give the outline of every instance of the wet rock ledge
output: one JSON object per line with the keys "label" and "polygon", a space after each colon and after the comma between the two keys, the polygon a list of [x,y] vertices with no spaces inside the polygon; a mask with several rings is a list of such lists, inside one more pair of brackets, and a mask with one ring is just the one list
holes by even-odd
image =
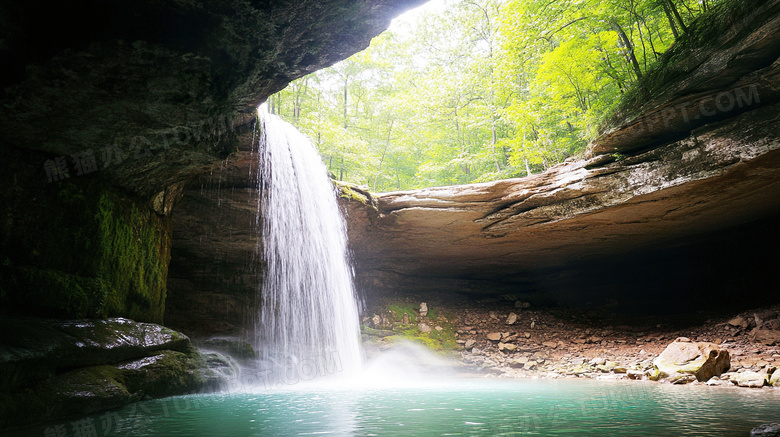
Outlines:
{"label": "wet rock ledge", "polygon": [[79,416],[118,407],[141,400],[215,389],[228,378],[234,377],[229,361],[219,354],[203,354],[194,348],[185,334],[154,324],[137,322],[122,318],[68,321],[18,317],[0,318],[0,427],[18,426],[50,420]]}

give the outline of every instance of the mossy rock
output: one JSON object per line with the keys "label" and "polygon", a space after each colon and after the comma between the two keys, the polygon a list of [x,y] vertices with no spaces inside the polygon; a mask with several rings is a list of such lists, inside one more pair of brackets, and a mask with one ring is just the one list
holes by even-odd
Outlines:
{"label": "mossy rock", "polygon": [[107,409],[115,408],[137,400],[162,397],[218,389],[229,380],[237,377],[237,365],[228,358],[218,353],[202,353],[193,348],[187,336],[159,325],[135,322],[125,319],[63,321],[18,317],[0,318],[0,427],[21,425],[49,420],[80,416]]}
{"label": "mossy rock", "polygon": [[120,370],[111,365],[102,365],[71,370],[50,379],[41,381],[32,386],[9,393],[0,393],[0,426],[18,426],[61,418],[82,416],[108,409],[118,408],[131,402],[133,398],[125,385],[124,378]]}
{"label": "mossy rock", "polygon": [[335,186],[339,197],[350,201],[354,201],[373,208],[376,209],[377,207],[376,201],[370,192],[357,186],[357,185],[346,182],[333,180]]}
{"label": "mossy rock", "polygon": [[126,382],[127,390],[132,393],[146,397],[157,398],[181,394],[197,390],[203,385],[204,381],[199,370],[201,366],[202,357],[196,353],[187,354],[176,351],[165,350],[155,355],[125,362],[116,365],[115,367],[120,370]]}
{"label": "mossy rock", "polygon": [[67,369],[89,366],[115,363],[125,360],[152,355],[161,350],[173,350],[186,353],[190,351],[190,342],[188,336],[158,325],[135,322],[125,319],[66,321],[39,319],[20,317],[10,317],[0,320],[0,390],[9,391],[36,381],[46,379]]}
{"label": "mossy rock", "polygon": [[167,275],[171,241],[169,218],[160,216],[139,200],[108,190],[100,190],[82,180],[47,185],[41,188],[34,202],[30,202],[23,190],[12,190],[4,195],[8,205],[11,226],[3,237],[4,246],[15,249],[2,254],[4,259],[0,271],[0,306],[5,313],[24,313],[47,317],[76,318],[101,318],[113,316],[129,317],[135,320],[161,323],[163,319]]}

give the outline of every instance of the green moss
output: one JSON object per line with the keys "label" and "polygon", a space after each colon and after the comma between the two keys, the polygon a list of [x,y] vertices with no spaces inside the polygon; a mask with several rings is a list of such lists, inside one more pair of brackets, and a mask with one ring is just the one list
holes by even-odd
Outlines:
{"label": "green moss", "polygon": [[[375,308],[373,312],[384,314],[390,322],[392,330],[380,330],[367,327],[362,328],[363,334],[373,341],[381,341],[392,344],[401,341],[411,341],[420,344],[433,351],[444,353],[458,349],[455,334],[456,329],[445,315],[432,305],[428,305],[428,312],[425,318],[421,318],[418,313],[419,303],[413,303],[406,301],[387,303],[384,308]],[[432,329],[428,332],[422,332],[419,322],[424,322]],[[409,314],[409,324],[403,324],[403,314]],[[437,326],[443,329],[436,330]]]}
{"label": "green moss", "polygon": [[410,322],[416,322],[419,316],[418,313],[419,306],[409,303],[396,303],[388,305],[387,309],[387,313],[392,321],[398,323],[403,322],[403,315],[408,313]]}
{"label": "green moss", "polygon": [[153,225],[154,217],[152,211],[141,212],[134,204],[122,205],[104,193],[100,198],[96,215],[98,225],[99,259],[98,274],[113,287],[115,292],[109,296],[106,310],[109,315],[123,315],[136,320],[146,320],[161,321],[164,309],[165,287],[169,257],[169,236]]}
{"label": "green moss", "polygon": [[362,204],[376,209],[375,203],[370,193],[359,188],[356,185],[341,181],[334,180],[333,182],[337,190],[339,197],[345,199],[358,202]]}
{"label": "green moss", "polygon": [[85,179],[46,185],[32,202],[23,198],[11,199],[9,208],[15,219],[12,228],[5,230],[4,241],[16,250],[3,253],[4,261],[0,269],[0,303],[5,311],[30,313],[52,317],[99,318],[110,316],[125,316],[139,321],[162,322],[170,247],[170,219],[158,216],[136,199],[101,188]]}
{"label": "green moss", "polygon": [[110,286],[102,279],[72,275],[59,270],[41,269],[30,267],[19,268],[19,277],[24,288],[29,291],[28,298],[37,308],[46,310],[45,315],[55,316],[62,312],[75,317],[91,317],[103,315],[107,297],[111,292]]}
{"label": "green moss", "polygon": [[456,342],[455,332],[451,325],[445,324],[436,324],[444,329],[440,331],[433,329],[429,332],[425,333],[415,326],[397,331],[396,335],[386,337],[384,340],[391,343],[396,343],[402,341],[411,341],[420,344],[433,351],[445,353],[459,348]]}
{"label": "green moss", "polygon": [[368,200],[367,196],[366,196],[351,189],[347,188],[348,189],[341,190],[339,196],[350,200],[357,201],[363,204],[367,204]]}

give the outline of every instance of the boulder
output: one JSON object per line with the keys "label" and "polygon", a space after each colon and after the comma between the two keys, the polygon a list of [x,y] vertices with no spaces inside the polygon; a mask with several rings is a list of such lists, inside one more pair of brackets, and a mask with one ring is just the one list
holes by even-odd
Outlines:
{"label": "boulder", "polygon": [[505,324],[510,325],[514,325],[517,321],[518,317],[517,316],[513,311],[512,313],[510,313],[505,322]]}
{"label": "boulder", "polygon": [[762,372],[756,372],[748,371],[744,372],[735,373],[730,376],[730,381],[741,387],[756,388],[760,388],[767,384],[767,375]]}
{"label": "boulder", "polygon": [[780,437],[780,423],[774,423],[772,424],[764,424],[752,429],[750,435],[752,437]]}
{"label": "boulder", "polygon": [[775,330],[756,328],[751,331],[750,336],[751,340],[757,343],[763,344],[769,346],[776,345],[780,345],[780,330]]}
{"label": "boulder", "polygon": [[499,332],[492,332],[487,334],[487,338],[488,340],[497,342],[501,340],[502,336],[503,335]]}
{"label": "boulder", "polygon": [[428,313],[428,310],[427,303],[423,302],[420,304],[419,312],[421,317],[426,317]]}
{"label": "boulder", "polygon": [[694,342],[682,336],[669,345],[653,362],[654,367],[660,377],[674,377],[679,374],[690,374],[695,376],[698,381],[704,382],[715,376],[719,376],[730,368],[730,359],[728,351],[713,343],[705,342]]}
{"label": "boulder", "polygon": [[730,326],[735,327],[737,327],[745,329],[749,327],[749,323],[748,320],[741,316],[738,316],[731,319],[727,322]]}
{"label": "boulder", "polygon": [[517,345],[510,343],[504,343],[498,342],[498,347],[499,351],[507,352],[511,352],[516,350],[517,349]]}
{"label": "boulder", "polygon": [[596,358],[591,359],[588,364],[592,366],[605,365],[607,361],[605,358],[600,357],[596,357]]}
{"label": "boulder", "polygon": [[474,339],[470,339],[465,342],[464,347],[466,350],[470,350],[473,349],[476,344],[476,342]]}
{"label": "boulder", "polygon": [[627,370],[626,375],[628,379],[636,380],[640,380],[644,378],[646,373],[642,370],[633,369],[631,370]]}
{"label": "boulder", "polygon": [[775,370],[771,375],[769,379],[769,385],[776,387],[780,387],[780,370]]}
{"label": "boulder", "polygon": [[0,323],[0,427],[13,426],[85,415],[122,406],[140,399],[177,395],[208,389],[215,389],[237,374],[231,361],[217,353],[203,355],[191,346],[188,336],[161,326],[119,318],[106,320],[54,320],[14,317],[4,317]]}
{"label": "boulder", "polygon": [[419,330],[424,333],[428,333],[431,332],[431,328],[428,324],[424,323],[420,323],[418,326]]}
{"label": "boulder", "polygon": [[728,380],[723,380],[717,377],[714,377],[709,380],[705,383],[709,386],[714,386],[725,387],[732,386],[732,383]]}
{"label": "boulder", "polygon": [[128,319],[116,318],[105,320],[74,320],[68,321],[18,317],[4,317],[0,322],[0,380],[4,381],[25,380],[28,376],[35,378],[41,375],[53,373],[58,369],[76,368],[116,362],[151,355],[159,351],[168,350],[187,352],[191,347],[189,338],[181,333],[152,323],[138,323]]}
{"label": "boulder", "polygon": [[691,374],[677,374],[669,379],[672,384],[678,384],[678,385],[691,383],[697,381],[697,380],[695,376]]}

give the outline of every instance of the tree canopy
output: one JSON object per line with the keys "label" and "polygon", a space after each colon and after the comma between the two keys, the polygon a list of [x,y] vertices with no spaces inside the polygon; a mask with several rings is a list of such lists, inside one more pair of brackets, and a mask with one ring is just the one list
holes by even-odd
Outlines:
{"label": "tree canopy", "polygon": [[654,67],[662,53],[687,31],[688,24],[698,15],[710,9],[717,0],[438,0],[444,7],[420,13],[414,21],[397,26],[374,39],[368,49],[331,67],[293,82],[269,100],[271,110],[291,122],[312,139],[335,178],[367,186],[374,192],[478,182],[530,175],[584,152],[588,142],[596,137],[600,124],[614,112],[622,96]]}

